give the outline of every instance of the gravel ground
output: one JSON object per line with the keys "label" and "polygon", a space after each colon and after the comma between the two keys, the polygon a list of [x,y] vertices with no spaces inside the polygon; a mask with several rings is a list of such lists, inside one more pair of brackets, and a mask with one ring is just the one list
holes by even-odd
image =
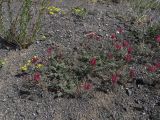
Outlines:
{"label": "gravel ground", "polygon": [[[44,20],[42,29],[44,34],[48,37],[46,41],[40,41],[36,42],[27,49],[21,50],[8,49],[0,48],[0,58],[5,59],[6,63],[2,69],[0,69],[0,120],[160,120],[160,82],[154,85],[154,87],[148,84],[143,83],[143,84],[137,86],[136,82],[126,84],[125,86],[119,85],[111,90],[107,89],[109,88],[107,83],[104,83],[103,89],[99,89],[93,93],[91,98],[89,97],[76,99],[70,98],[59,98],[55,99],[52,93],[48,93],[41,90],[37,88],[31,86],[27,86],[24,81],[20,78],[16,76],[18,70],[23,61],[31,57],[34,53],[41,54],[47,47],[53,41],[57,43],[62,45],[68,49],[70,49],[75,46],[82,39],[80,39],[86,31],[94,31],[103,33],[107,34],[112,33],[114,27],[120,26],[124,26],[124,24],[119,18],[115,17],[115,12],[123,15],[134,12],[126,5],[122,4],[98,4],[95,6],[83,4],[83,1],[76,2],[73,0],[65,0],[64,6],[59,6],[63,9],[68,9],[73,6],[81,5],[85,7],[91,11],[87,17],[83,20],[79,20],[72,16],[67,15],[59,17],[60,16],[52,16],[46,15]],[[138,80],[143,81],[143,79]]]}

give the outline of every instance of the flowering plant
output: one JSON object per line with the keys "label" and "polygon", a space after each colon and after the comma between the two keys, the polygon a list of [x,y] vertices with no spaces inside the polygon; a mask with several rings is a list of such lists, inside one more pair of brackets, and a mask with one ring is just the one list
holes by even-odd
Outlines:
{"label": "flowering plant", "polygon": [[[110,84],[114,86],[118,83],[124,84],[133,79],[137,77],[137,70],[134,63],[137,63],[138,56],[140,52],[138,48],[136,52],[133,43],[125,37],[125,31],[121,28],[117,28],[117,30],[108,37],[103,36],[96,32],[87,32],[84,36],[82,41],[70,51],[66,53],[63,51],[68,49],[61,45],[53,43],[49,48],[47,48],[46,52],[43,57],[38,56],[34,56],[29,60],[21,68],[22,72],[25,72],[29,74],[31,79],[35,81],[35,83],[40,84],[44,84],[40,86],[42,86],[50,92],[54,92],[56,96],[73,95],[78,95],[84,92],[88,93],[88,91],[93,91],[96,87],[97,81],[96,83],[95,78],[101,81],[108,81],[109,79]],[[153,78],[159,72],[160,68],[160,64],[158,61],[153,64],[148,64],[146,65],[142,64],[143,68],[141,71],[146,72],[148,76]]]}
{"label": "flowering plant", "polygon": [[79,7],[75,7],[72,9],[72,13],[77,16],[82,17],[83,17],[87,14],[87,10],[84,8]]}
{"label": "flowering plant", "polygon": [[48,9],[49,14],[52,15],[57,14],[62,10],[60,8],[53,6],[49,6]]}

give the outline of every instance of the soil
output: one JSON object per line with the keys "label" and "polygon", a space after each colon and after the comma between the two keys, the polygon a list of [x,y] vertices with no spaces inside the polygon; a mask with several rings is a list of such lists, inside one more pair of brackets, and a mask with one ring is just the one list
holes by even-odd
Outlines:
{"label": "soil", "polygon": [[[23,64],[23,61],[30,58],[34,54],[42,54],[46,50],[50,43],[55,42],[63,46],[67,49],[71,49],[79,44],[78,43],[87,31],[93,31],[107,35],[113,32],[115,28],[119,26],[124,27],[126,21],[121,19],[125,19],[117,16],[124,15],[134,14],[133,10],[129,8],[128,4],[115,3],[111,2],[107,3],[96,3],[95,6],[91,4],[81,1],[69,0],[65,0],[63,4],[57,5],[64,10],[68,10],[74,6],[81,6],[86,8],[90,11],[87,16],[83,19],[78,19],[70,14],[68,15],[57,15],[53,16],[46,14],[43,22],[42,33],[47,36],[47,40],[44,41],[38,40],[27,49],[20,50],[11,48],[11,47],[5,44],[0,49],[0,59],[4,59],[6,63],[0,70],[0,120],[160,120],[160,81],[154,84],[147,83],[145,79],[141,78],[135,79],[132,83],[128,83],[124,86],[119,84],[114,87],[107,83],[103,83],[101,87],[97,88],[90,96],[83,98],[55,98],[52,94],[42,90],[37,87],[32,86],[27,84],[21,77],[17,77],[17,71],[19,71],[19,67]],[[157,16],[160,13],[154,13],[153,15]],[[130,17],[126,18],[130,20]],[[1,39],[1,43],[3,43]]]}

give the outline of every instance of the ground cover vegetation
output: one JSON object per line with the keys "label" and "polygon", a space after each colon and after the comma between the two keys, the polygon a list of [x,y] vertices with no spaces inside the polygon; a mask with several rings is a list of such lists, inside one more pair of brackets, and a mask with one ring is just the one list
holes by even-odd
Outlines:
{"label": "ground cover vegetation", "polygon": [[[37,0],[39,1],[27,0],[20,1],[12,0],[0,0],[0,35],[2,42],[0,42],[0,46],[4,46],[1,44],[5,42],[5,46],[15,46],[20,51],[27,49],[32,45],[39,41],[43,42],[52,39],[40,54],[34,53],[28,58],[22,61],[24,62],[19,65],[15,76],[23,81],[23,83],[32,87],[37,87],[41,90],[47,92],[48,94],[52,93],[55,98],[84,98],[90,96],[92,99],[94,91],[101,91],[106,92],[114,90],[119,86],[127,86],[128,83],[134,84],[135,82],[137,86],[144,84],[143,78],[147,80],[147,85],[154,87],[159,84],[160,76],[160,23],[153,14],[153,11],[160,12],[160,1],[152,0],[89,0],[84,2],[87,4],[92,4],[93,8],[89,9],[82,6],[84,5],[73,6],[66,10],[61,6],[65,6],[64,0],[56,0],[52,2],[48,0]],[[54,40],[58,34],[53,37],[45,33],[43,29],[43,22],[46,16],[53,18],[62,18],[66,16],[72,17],[74,22],[81,23],[85,26],[84,22],[87,17],[95,12],[96,5],[109,4],[125,4],[130,6],[131,12],[125,13],[120,13],[117,11],[113,11],[113,16],[120,21],[123,25],[119,24],[110,28],[108,32],[102,30],[100,31],[96,30],[86,31],[79,37],[79,41],[70,48],[66,47]],[[7,62],[3,59],[0,58],[0,71],[6,66]],[[15,3],[21,4],[16,9],[17,13],[14,10]],[[73,36],[77,36],[74,30]],[[98,21],[99,26],[102,24]],[[128,91],[127,94],[131,94]],[[106,88],[106,83],[107,85],[107,91]]]}

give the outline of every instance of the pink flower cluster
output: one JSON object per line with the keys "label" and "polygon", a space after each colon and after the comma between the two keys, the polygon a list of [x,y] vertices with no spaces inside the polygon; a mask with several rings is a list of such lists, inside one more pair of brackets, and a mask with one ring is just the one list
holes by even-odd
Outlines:
{"label": "pink flower cluster", "polygon": [[39,72],[35,72],[33,76],[33,78],[35,81],[39,81],[41,78],[41,73]]}
{"label": "pink flower cluster", "polygon": [[158,43],[160,43],[160,35],[157,35],[155,38]]}
{"label": "pink flower cluster", "polygon": [[96,58],[94,57],[90,59],[89,64],[93,66],[96,66]]}
{"label": "pink flower cluster", "polygon": [[[33,78],[36,82],[37,81],[41,80],[41,73],[40,72],[36,72],[33,74]],[[37,63],[39,60],[38,56],[33,56],[31,60],[32,63]],[[47,49],[47,52],[48,56],[51,56],[53,49],[54,48],[50,47]]]}
{"label": "pink flower cluster", "polygon": [[[117,29],[116,33],[112,33],[110,37],[113,41],[114,39],[115,44],[114,42],[114,46],[115,50],[119,51],[123,49],[127,49],[127,52],[125,56],[124,54],[124,60],[127,62],[129,62],[133,60],[133,58],[131,54],[133,52],[133,48],[129,42],[129,41],[126,40],[122,40],[118,39],[117,34],[123,34],[124,33],[124,29],[120,28],[117,28]],[[108,55],[111,56],[111,54]]]}
{"label": "pink flower cluster", "polygon": [[153,73],[160,69],[160,62],[156,62],[155,65],[146,65],[147,69],[148,72]]}
{"label": "pink flower cluster", "polygon": [[81,86],[81,87],[84,88],[82,89],[87,91],[92,89],[93,88],[93,84],[88,82],[83,83]]}

